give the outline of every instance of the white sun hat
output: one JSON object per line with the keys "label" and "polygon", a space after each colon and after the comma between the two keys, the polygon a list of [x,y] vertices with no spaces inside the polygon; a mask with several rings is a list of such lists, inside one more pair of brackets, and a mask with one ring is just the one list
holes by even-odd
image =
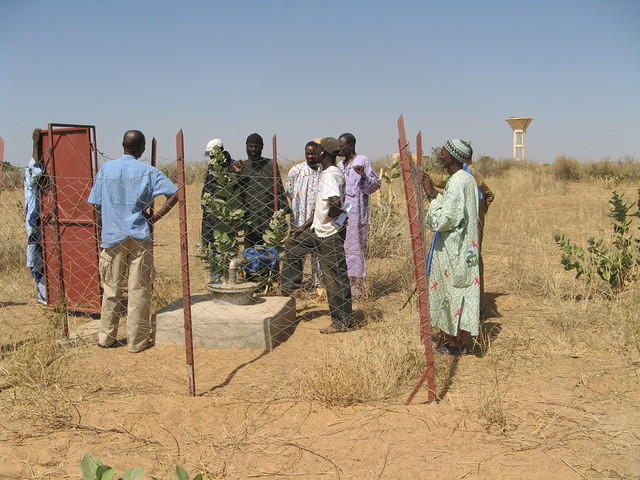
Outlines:
{"label": "white sun hat", "polygon": [[223,148],[223,144],[222,140],[218,138],[214,138],[208,142],[205,148],[205,155],[211,154],[210,153],[214,150],[212,149],[216,146]]}

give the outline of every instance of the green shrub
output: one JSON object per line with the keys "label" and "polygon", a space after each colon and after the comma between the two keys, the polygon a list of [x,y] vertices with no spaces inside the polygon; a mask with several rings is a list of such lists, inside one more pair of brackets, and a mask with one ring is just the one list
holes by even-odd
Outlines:
{"label": "green shrub", "polygon": [[[143,479],[144,467],[134,467],[128,470],[121,475],[116,474],[112,467],[104,464],[99,460],[93,456],[85,455],[80,463],[84,480],[139,480]],[[177,465],[176,467],[173,479],[178,480],[191,480],[185,469]],[[197,474],[192,480],[202,480],[203,478],[201,474]],[[150,477],[154,480],[160,480],[155,477]]]}
{"label": "green shrub", "polygon": [[[638,277],[638,267],[640,263],[640,239],[633,236],[632,227],[634,218],[640,218],[640,189],[638,189],[638,198],[635,205],[627,202],[622,194],[613,190],[609,205],[609,216],[612,220],[612,239],[609,245],[603,239],[588,238],[586,251],[581,247],[573,243],[563,235],[558,233],[554,235],[555,242],[562,251],[561,262],[565,270],[576,270],[576,279],[584,275],[588,283],[598,280],[604,288],[599,290],[607,296],[622,291]],[[631,211],[635,206],[635,212]]]}

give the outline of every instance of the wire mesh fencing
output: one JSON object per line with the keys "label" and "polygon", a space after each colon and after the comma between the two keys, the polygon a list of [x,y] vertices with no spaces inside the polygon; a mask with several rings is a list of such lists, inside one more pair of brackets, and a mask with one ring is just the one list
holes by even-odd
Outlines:
{"label": "wire mesh fencing", "polygon": [[[117,178],[53,176],[45,170],[37,183],[34,231],[41,232],[28,242],[29,212],[25,214],[28,168],[14,175],[21,180],[7,186],[6,168],[2,196],[4,221],[0,297],[0,314],[18,324],[33,321],[35,330],[44,320],[55,323],[60,333],[112,348],[121,344],[133,352],[164,345],[186,346],[189,393],[249,399],[293,398],[314,400],[336,405],[403,398],[426,372],[432,338],[425,338],[424,316],[420,317],[420,274],[425,280],[422,196],[415,164],[405,160],[376,172],[366,157],[359,155],[349,162],[303,161],[295,165],[280,166],[266,157],[237,161],[221,148],[211,149],[200,177],[185,181],[181,134],[178,140],[176,177],[179,205],[151,227],[146,220],[162,207],[163,200],[151,201],[160,178],[147,173]],[[236,358],[238,363],[223,383],[208,382],[205,363],[198,362],[212,351],[219,357]],[[40,245],[42,282],[25,267],[30,244]],[[139,211],[144,222],[133,227],[118,211]],[[3,345],[18,341],[24,329],[2,337]],[[93,192],[101,181],[104,197],[97,201]],[[429,400],[436,398],[432,378],[429,382]],[[422,265],[414,262],[422,254]],[[443,363],[437,372],[450,367]]]}

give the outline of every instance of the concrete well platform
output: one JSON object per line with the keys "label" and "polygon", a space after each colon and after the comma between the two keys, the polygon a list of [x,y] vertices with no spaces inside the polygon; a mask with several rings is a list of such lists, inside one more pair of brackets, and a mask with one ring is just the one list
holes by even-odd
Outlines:
{"label": "concrete well platform", "polygon": [[[213,302],[209,293],[191,296],[192,327],[194,347],[217,349],[231,348],[271,350],[291,336],[297,324],[295,299],[290,297],[273,296],[256,298],[257,302],[251,305],[223,305]],[[155,318],[156,345],[184,345],[184,322],[182,300],[178,300],[158,311]]]}

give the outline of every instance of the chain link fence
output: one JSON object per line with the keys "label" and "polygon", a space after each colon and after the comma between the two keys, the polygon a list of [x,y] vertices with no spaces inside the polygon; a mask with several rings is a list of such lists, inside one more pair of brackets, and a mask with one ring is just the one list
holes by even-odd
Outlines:
{"label": "chain link fence", "polygon": [[[260,154],[243,162],[232,158],[220,144],[208,150],[204,162],[185,175],[183,162],[159,167],[171,178],[146,173],[102,181],[103,198],[96,198],[96,173],[87,177],[55,176],[45,169],[5,167],[3,173],[0,282],[0,314],[6,327],[0,343],[15,346],[47,324],[53,325],[61,336],[109,347],[123,346],[134,352],[164,345],[187,345],[191,393],[202,395],[227,394],[239,398],[296,397],[337,405],[397,398],[424,381],[432,351],[426,306],[424,211],[416,167],[401,140],[401,161],[375,169],[366,157],[358,155],[347,164],[320,159],[323,148],[313,141],[306,144],[307,161],[280,166]],[[211,386],[197,382],[199,348],[227,350],[244,374],[231,374],[227,384]],[[144,211],[147,218],[162,208],[163,200],[150,201],[159,190],[171,198],[171,179],[180,193],[180,204],[150,228],[137,224],[133,237],[129,221],[110,212]],[[98,152],[102,167],[117,156]],[[436,374],[445,376],[450,363],[440,362]],[[429,400],[437,398],[431,370]],[[260,365],[269,355],[278,366]]]}

